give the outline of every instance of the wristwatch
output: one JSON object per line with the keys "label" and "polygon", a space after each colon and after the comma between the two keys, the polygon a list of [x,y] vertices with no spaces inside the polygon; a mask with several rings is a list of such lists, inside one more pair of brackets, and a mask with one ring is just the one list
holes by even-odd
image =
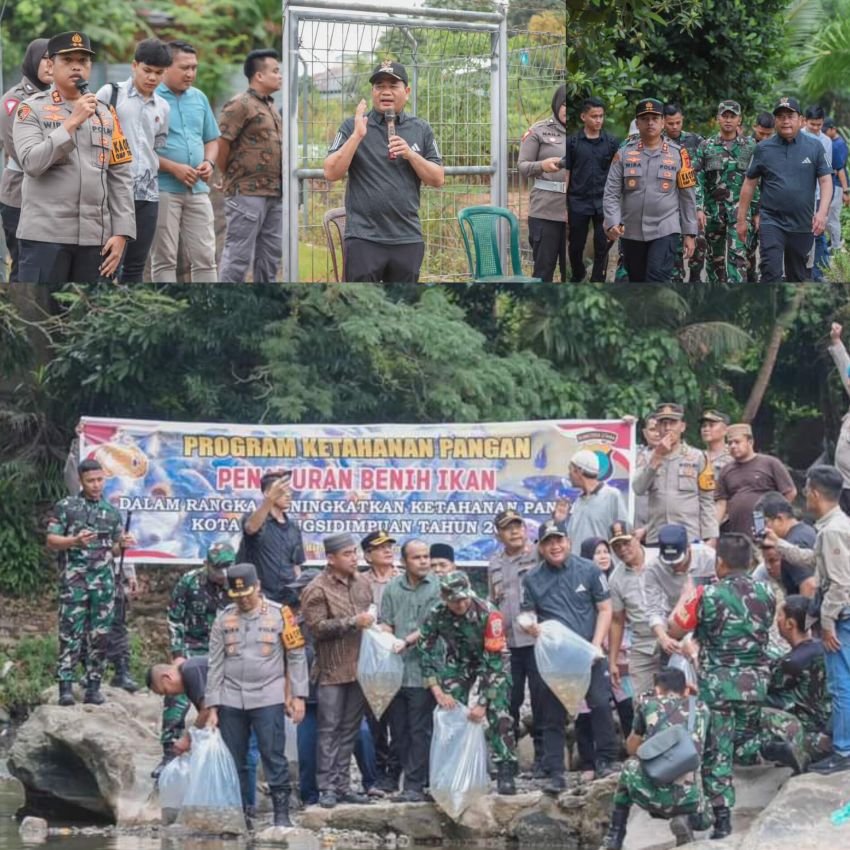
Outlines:
{"label": "wristwatch", "polygon": [[212,160],[206,158],[201,162],[205,162],[209,163],[212,169],[215,170],[216,165],[215,164]]}

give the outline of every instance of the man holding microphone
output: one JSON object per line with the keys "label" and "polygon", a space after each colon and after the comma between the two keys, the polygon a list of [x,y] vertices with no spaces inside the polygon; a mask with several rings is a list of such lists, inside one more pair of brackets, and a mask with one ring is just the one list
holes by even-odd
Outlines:
{"label": "man holding microphone", "polygon": [[324,166],[325,179],[335,181],[350,176],[345,198],[346,220],[344,252],[344,279],[353,282],[417,282],[425,248],[419,216],[420,188],[422,183],[435,188],[441,188],[445,180],[441,156],[430,124],[403,111],[411,92],[405,67],[389,60],[378,67],[370,78],[373,108],[367,113],[366,100],[360,100],[354,117],[344,121],[331,145]]}

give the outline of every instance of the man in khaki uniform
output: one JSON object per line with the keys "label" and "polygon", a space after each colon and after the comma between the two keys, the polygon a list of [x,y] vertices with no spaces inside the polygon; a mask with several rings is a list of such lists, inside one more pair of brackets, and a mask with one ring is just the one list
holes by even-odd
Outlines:
{"label": "man in khaki uniform", "polygon": [[87,35],[71,31],[52,37],[46,50],[53,66],[54,86],[33,96],[17,108],[13,138],[18,160],[25,173],[22,189],[22,210],[17,235],[20,242],[20,281],[31,283],[93,282],[116,274],[127,241],[136,237],[133,195],[132,156],[114,113],[96,100],[87,85],[94,53]]}
{"label": "man in khaki uniform", "polygon": [[691,541],[698,539],[708,541],[717,537],[718,526],[714,505],[714,489],[713,476],[705,473],[711,468],[704,453],[687,445],[682,439],[685,428],[683,408],[677,404],[663,403],[654,411],[662,437],[654,449],[647,463],[636,475],[632,483],[636,495],[649,494],[649,516],[644,541],[647,545],[656,546],[661,526],[673,523],[684,525]]}

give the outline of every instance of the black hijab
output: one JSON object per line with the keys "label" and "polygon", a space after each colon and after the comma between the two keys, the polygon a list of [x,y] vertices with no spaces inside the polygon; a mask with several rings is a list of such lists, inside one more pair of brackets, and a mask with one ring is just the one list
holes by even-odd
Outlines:
{"label": "black hijab", "polygon": [[23,76],[42,92],[48,88],[50,84],[45,84],[39,79],[38,72],[39,65],[41,61],[45,56],[49,39],[43,38],[39,38],[32,41],[27,48],[21,67]]}
{"label": "black hijab", "polygon": [[560,121],[559,114],[560,107],[565,104],[567,99],[566,92],[566,84],[564,84],[555,91],[552,101],[552,111],[556,121],[566,127],[566,123]]}

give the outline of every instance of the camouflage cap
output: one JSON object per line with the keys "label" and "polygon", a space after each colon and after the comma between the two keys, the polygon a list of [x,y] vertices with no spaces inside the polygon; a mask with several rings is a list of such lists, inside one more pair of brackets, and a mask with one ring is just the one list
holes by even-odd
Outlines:
{"label": "camouflage cap", "polygon": [[718,104],[717,115],[719,116],[728,111],[739,117],[742,113],[742,109],[739,103],[733,100],[723,100]]}
{"label": "camouflage cap", "polygon": [[236,559],[236,552],[233,548],[230,543],[225,541],[213,543],[207,550],[206,559],[206,563],[211,566],[219,569],[223,569],[235,563]]}
{"label": "camouflage cap", "polygon": [[475,595],[470,583],[469,578],[466,573],[456,570],[444,576],[440,580],[440,586],[442,597],[447,601],[456,601],[471,598]]}

